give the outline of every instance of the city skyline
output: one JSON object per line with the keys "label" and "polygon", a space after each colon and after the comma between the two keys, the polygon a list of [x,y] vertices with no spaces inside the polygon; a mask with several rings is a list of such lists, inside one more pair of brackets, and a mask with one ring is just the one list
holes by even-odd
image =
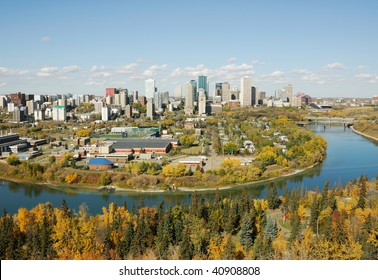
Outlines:
{"label": "city skyline", "polygon": [[[298,1],[271,1],[263,2],[238,0],[228,4],[223,1],[191,1],[178,6],[172,1],[146,1],[129,4],[125,1],[91,1],[89,6],[85,1],[66,1],[58,4],[47,1],[25,1],[9,2],[3,1],[0,5],[2,12],[0,34],[2,41],[0,48],[0,95],[18,91],[37,94],[68,93],[105,95],[105,88],[126,88],[130,91],[138,90],[144,96],[145,80],[154,79],[159,91],[169,91],[172,96],[178,84],[182,85],[199,76],[207,76],[210,97],[214,92],[216,83],[229,82],[231,87],[240,85],[240,78],[249,76],[255,86],[269,95],[289,84],[293,84],[293,93],[304,92],[315,97],[371,97],[378,94],[378,61],[375,51],[378,47],[378,39],[374,35],[378,22],[375,13],[378,9],[377,1],[368,1],[352,3],[343,1],[317,1],[313,3],[305,3]],[[195,17],[200,4],[202,17]],[[184,19],[193,14],[193,20]]]}

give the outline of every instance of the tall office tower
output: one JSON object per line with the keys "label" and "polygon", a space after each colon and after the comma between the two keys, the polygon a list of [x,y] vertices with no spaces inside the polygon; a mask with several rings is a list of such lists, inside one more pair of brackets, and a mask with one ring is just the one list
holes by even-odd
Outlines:
{"label": "tall office tower", "polygon": [[169,92],[167,91],[163,92],[162,93],[162,102],[163,104],[168,105],[169,103]]}
{"label": "tall office tower", "polygon": [[132,118],[132,106],[128,104],[128,105],[125,106],[125,114],[127,118]]}
{"label": "tall office tower", "polygon": [[128,103],[128,98],[126,90],[123,91],[122,90],[119,94],[120,98],[120,105],[121,107],[125,107]]}
{"label": "tall office tower", "polygon": [[153,98],[154,106],[157,110],[162,110],[162,93],[160,92],[154,92]]}
{"label": "tall office tower", "polygon": [[137,102],[137,101],[139,97],[138,94],[139,96],[138,91],[134,91],[133,94],[133,102]]}
{"label": "tall office tower", "polygon": [[28,112],[30,115],[34,114],[34,110],[37,108],[36,104],[37,103],[33,101],[35,100],[28,100],[30,101],[26,101],[26,105],[28,108]]}
{"label": "tall office tower", "polygon": [[252,104],[252,83],[251,78],[247,77],[243,77],[242,79],[241,77],[241,87],[239,100],[241,108],[242,107],[251,106]]}
{"label": "tall office tower", "polygon": [[231,100],[230,93],[230,84],[227,82],[223,82],[222,85],[222,91],[221,89],[222,96],[221,94],[222,98],[222,102],[225,102]]}
{"label": "tall office tower", "polygon": [[194,101],[195,95],[196,93],[194,84],[189,82],[185,84],[185,114],[189,115],[193,113],[194,109]]}
{"label": "tall office tower", "polygon": [[102,113],[103,102],[94,102],[94,109],[95,113],[100,114]]}
{"label": "tall office tower", "polygon": [[197,82],[194,80],[192,80],[188,83],[192,84],[194,91],[194,102],[198,101],[197,88]]}
{"label": "tall office tower", "polygon": [[106,88],[106,95],[105,95],[106,97],[110,96],[113,97],[116,93],[116,88]]}
{"label": "tall office tower", "polygon": [[206,99],[205,90],[201,88],[197,91],[199,92],[198,109],[198,115],[201,116],[206,115]]}
{"label": "tall office tower", "polygon": [[45,119],[45,110],[43,109],[36,109],[34,112],[34,120],[37,121],[44,121]]}
{"label": "tall office tower", "polygon": [[119,106],[120,104],[120,94],[116,93],[114,96],[113,98],[112,96],[112,100],[111,104],[113,104]]}
{"label": "tall office tower", "polygon": [[222,83],[215,83],[215,88],[214,97],[218,96],[222,96]]}
{"label": "tall office tower", "polygon": [[153,98],[148,98],[147,101],[147,113],[146,111],[147,117],[149,117],[152,121],[153,119],[155,110],[154,105]]}
{"label": "tall office tower", "polygon": [[62,99],[58,99],[58,104],[59,106],[63,106],[66,107],[67,105],[67,99],[63,98]]}
{"label": "tall office tower", "polygon": [[175,95],[176,97],[180,97],[182,100],[182,86],[183,85],[179,84],[175,87]]}
{"label": "tall office tower", "polygon": [[13,113],[13,121],[17,123],[19,122],[23,122],[27,120],[27,114],[28,116],[27,107],[23,107],[19,108],[20,107],[15,107]]}
{"label": "tall office tower", "polygon": [[101,117],[102,121],[108,121],[109,119],[109,109],[106,105],[105,107],[102,107],[101,112]]}
{"label": "tall office tower", "polygon": [[209,91],[208,87],[207,76],[198,76],[198,93],[200,88],[204,89],[206,97],[207,100],[209,96]]}
{"label": "tall office tower", "polygon": [[106,104],[109,105],[113,104],[114,100],[113,102],[114,98],[114,95],[113,97],[111,96],[106,96],[105,101]]}
{"label": "tall office tower", "polygon": [[252,100],[251,105],[253,106],[257,105],[257,91],[256,87],[252,86],[251,92],[252,94],[252,98],[251,102]]}
{"label": "tall office tower", "polygon": [[66,107],[64,106],[58,105],[53,107],[53,113],[52,111],[53,120],[56,121],[66,121]]}
{"label": "tall office tower", "polygon": [[7,107],[7,98],[4,96],[0,96],[0,108],[3,108]]}
{"label": "tall office tower", "polygon": [[148,100],[148,98],[153,98],[154,94],[155,90],[156,92],[155,84],[155,80],[153,79],[149,79],[145,80],[145,96]]}
{"label": "tall office tower", "polygon": [[293,86],[290,84],[289,84],[285,86],[284,89],[287,95],[287,97],[289,100],[290,104],[292,104],[293,96]]}

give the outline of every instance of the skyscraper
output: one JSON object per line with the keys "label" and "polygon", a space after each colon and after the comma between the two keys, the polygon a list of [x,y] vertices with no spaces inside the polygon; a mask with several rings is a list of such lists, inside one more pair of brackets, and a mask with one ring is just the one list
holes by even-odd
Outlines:
{"label": "skyscraper", "polygon": [[153,98],[148,98],[147,100],[147,104],[146,104],[147,109],[146,113],[147,117],[151,119],[152,121],[154,116],[155,111],[155,107],[153,102]]}
{"label": "skyscraper", "polygon": [[195,87],[193,83],[190,82],[185,84],[185,114],[187,114],[188,115],[193,113],[194,107],[195,89]]}
{"label": "skyscraper", "polygon": [[242,107],[251,106],[252,104],[252,83],[251,78],[247,77],[243,77],[242,79],[241,77],[241,88],[239,100],[241,108]]}
{"label": "skyscraper", "polygon": [[145,96],[148,100],[148,98],[153,98],[155,90],[155,80],[153,79],[147,79],[145,82]]}
{"label": "skyscraper", "polygon": [[201,88],[199,90],[198,110],[198,114],[199,116],[206,115],[206,99],[205,90]]}
{"label": "skyscraper", "polygon": [[197,82],[195,80],[191,80],[189,83],[193,86],[194,94],[194,99],[193,99],[195,102],[198,101],[197,86]]}
{"label": "skyscraper", "polygon": [[285,86],[284,89],[286,91],[287,97],[288,98],[291,105],[292,105],[293,97],[293,86],[290,84],[289,84]]}
{"label": "skyscraper", "polygon": [[252,96],[251,105],[253,106],[257,105],[257,91],[256,87],[253,86],[252,89],[252,93],[251,91]]}
{"label": "skyscraper", "polygon": [[204,89],[206,97],[207,100],[209,96],[208,90],[209,91],[208,87],[207,76],[198,76],[198,93],[200,88]]}
{"label": "skyscraper", "polygon": [[222,102],[225,102],[231,100],[230,91],[230,84],[227,82],[223,82],[222,85],[221,95],[222,97]]}

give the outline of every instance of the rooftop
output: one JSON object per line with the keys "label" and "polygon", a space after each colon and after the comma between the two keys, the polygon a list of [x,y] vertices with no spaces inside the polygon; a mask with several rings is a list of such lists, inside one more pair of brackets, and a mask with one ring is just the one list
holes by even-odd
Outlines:
{"label": "rooftop", "polygon": [[90,158],[88,164],[91,165],[112,165],[115,164],[111,161],[107,159],[103,158]]}

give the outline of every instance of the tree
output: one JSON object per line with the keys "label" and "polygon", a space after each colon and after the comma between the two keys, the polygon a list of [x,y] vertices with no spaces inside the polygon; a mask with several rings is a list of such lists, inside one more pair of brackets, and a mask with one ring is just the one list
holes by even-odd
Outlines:
{"label": "tree", "polygon": [[281,201],[278,195],[277,189],[277,185],[275,184],[272,185],[268,187],[267,199],[269,208],[273,210],[279,208],[281,203]]}
{"label": "tree", "polygon": [[111,184],[112,182],[112,180],[110,174],[108,172],[104,172],[106,173],[103,173],[99,182],[99,186],[106,186]]}
{"label": "tree", "polygon": [[246,247],[247,249],[252,247],[255,241],[255,239],[257,235],[257,231],[255,223],[255,216],[247,213],[243,216],[241,223],[240,242],[240,243]]}
{"label": "tree", "polygon": [[277,234],[278,230],[276,222],[275,222],[269,218],[267,219],[267,223],[265,227],[265,234],[268,239],[271,240],[275,239],[277,236]]}
{"label": "tree", "polygon": [[182,136],[181,136],[179,140],[180,140],[180,144],[184,147],[188,147],[192,146],[195,140],[195,137],[192,135],[184,135]]}
{"label": "tree", "polygon": [[364,209],[366,204],[367,190],[367,178],[362,176],[361,178],[360,176],[358,187],[359,185],[359,194],[358,201],[356,207],[357,208],[359,208]]}
{"label": "tree", "polygon": [[52,164],[56,162],[56,157],[54,156],[49,156],[49,163]]}
{"label": "tree", "polygon": [[223,154],[238,154],[240,149],[239,150],[239,146],[234,142],[230,142],[232,141],[228,142],[227,142],[222,145],[221,150]]}
{"label": "tree", "polygon": [[21,163],[17,155],[13,154],[12,154],[7,157],[7,162],[10,166],[11,165],[15,166],[20,164]]}

